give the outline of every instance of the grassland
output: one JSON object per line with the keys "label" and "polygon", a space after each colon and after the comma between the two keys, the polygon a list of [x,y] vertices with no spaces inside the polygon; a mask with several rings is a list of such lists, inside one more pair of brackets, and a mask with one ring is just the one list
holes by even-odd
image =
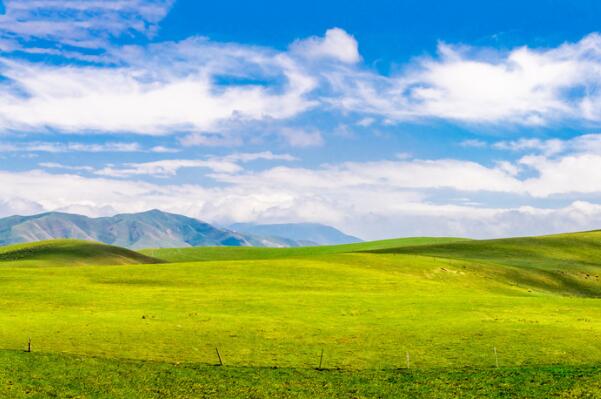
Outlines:
{"label": "grassland", "polygon": [[33,243],[21,244],[4,247],[0,247],[0,264],[4,266],[22,266],[37,267],[66,266],[105,265],[150,264],[160,263],[164,261],[119,247],[93,242],[74,240],[53,240]]}
{"label": "grassland", "polygon": [[247,260],[291,258],[302,258],[310,256],[340,254],[411,247],[418,247],[426,245],[443,244],[465,241],[469,240],[459,238],[437,237],[416,237],[410,238],[393,239],[332,246],[317,246],[294,248],[272,248],[250,247],[202,247],[149,249],[141,250],[140,253],[174,263],[208,261]]}
{"label": "grassland", "polygon": [[[0,386],[0,396],[44,396],[134,397],[189,396],[206,397],[497,397],[510,396],[535,397],[596,397],[601,395],[601,316],[601,232],[544,237],[482,241],[458,241],[418,239],[303,249],[210,248],[143,251],[154,263],[158,257],[168,263],[107,266],[102,257],[76,257],[79,267],[72,267],[68,257],[60,262],[61,249],[55,249],[47,266],[39,267],[44,251],[33,261],[28,257],[0,258]],[[33,353],[23,353],[28,337],[32,337]],[[216,368],[218,347],[225,366]],[[317,370],[323,349],[322,371]],[[51,249],[53,243],[39,244]]]}
{"label": "grassland", "polygon": [[431,397],[439,399],[452,398],[504,398],[511,397],[534,398],[597,398],[601,392],[601,372],[597,366],[545,366],[512,368],[404,370],[322,370],[290,368],[213,367],[204,365],[177,364],[83,357],[64,355],[9,352],[0,351],[0,396],[4,398],[56,397],[133,398],[140,397],[163,398],[319,398],[411,398]]}

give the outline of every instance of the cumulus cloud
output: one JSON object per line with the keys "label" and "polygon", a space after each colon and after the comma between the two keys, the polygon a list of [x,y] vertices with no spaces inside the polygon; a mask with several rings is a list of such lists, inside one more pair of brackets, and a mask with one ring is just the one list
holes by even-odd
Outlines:
{"label": "cumulus cloud", "polygon": [[354,37],[350,35],[345,31],[339,28],[333,28],[327,30],[324,37],[313,37],[306,39],[296,41],[291,46],[291,51],[307,58],[316,59],[332,59],[346,63],[355,63],[359,62],[361,58],[359,54],[358,44]]}
{"label": "cumulus cloud", "polygon": [[[196,36],[179,42],[167,42],[107,49],[103,61],[54,65],[26,61],[17,57],[0,57],[0,74],[4,79],[0,85],[0,131],[28,131],[51,130],[65,133],[96,132],[119,134],[124,132],[153,135],[186,134],[181,143],[188,145],[242,145],[241,132],[233,132],[227,127],[246,122],[287,121],[309,111],[334,114],[356,113],[359,126],[372,127],[378,120],[387,125],[410,120],[443,119],[459,123],[540,126],[558,125],[563,123],[594,124],[601,122],[601,98],[597,94],[601,85],[601,35],[592,34],[577,42],[549,49],[522,47],[507,51],[484,50],[472,47],[440,44],[437,56],[416,58],[393,75],[382,75],[361,63],[356,40],[342,29],[329,29],[324,36],[295,41],[287,51],[232,43],[220,43]],[[318,136],[314,133],[312,143],[318,143]]]}
{"label": "cumulus cloud", "polygon": [[311,103],[303,98],[303,94],[313,86],[310,79],[288,70],[289,81],[283,93],[276,93],[262,86],[227,87],[216,93],[209,73],[200,66],[196,71],[173,75],[175,71],[165,70],[162,77],[160,69],[152,71],[153,78],[149,80],[150,70],[134,68],[69,67],[36,65],[12,61],[6,63],[3,75],[28,95],[24,96],[9,89],[0,92],[0,129],[27,130],[49,127],[65,132],[99,131],[112,134],[127,132],[156,135],[173,134],[175,130],[201,131],[213,129],[219,121],[231,119],[289,118],[310,107]]}
{"label": "cumulus cloud", "polygon": [[592,34],[575,43],[567,43],[557,48],[541,49],[522,47],[505,52],[444,44],[440,44],[437,57],[422,57],[414,60],[399,73],[390,77],[362,70],[356,70],[329,75],[330,84],[341,94],[330,98],[331,102],[337,106],[360,113],[370,113],[398,121],[428,118],[436,118],[465,123],[514,124],[529,126],[547,125],[567,120],[601,122],[601,103],[597,94],[601,79],[601,35]]}

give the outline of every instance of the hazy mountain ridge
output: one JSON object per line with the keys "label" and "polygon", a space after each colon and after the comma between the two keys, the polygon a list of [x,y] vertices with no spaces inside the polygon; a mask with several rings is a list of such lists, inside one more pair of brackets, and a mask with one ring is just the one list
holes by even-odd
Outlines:
{"label": "hazy mountain ridge", "polygon": [[257,240],[241,234],[218,228],[206,223],[184,216],[154,210],[146,212],[133,214],[121,214],[111,217],[91,218],[80,215],[54,212],[30,216],[16,216],[0,219],[0,245],[63,238],[69,238],[98,241],[103,243],[136,249],[151,247],[225,246],[245,246],[258,245]]}
{"label": "hazy mountain ridge", "polygon": [[53,239],[69,238],[87,240],[91,240],[132,249],[151,248],[165,248],[211,246],[247,246],[270,247],[296,247],[306,245],[317,245],[313,241],[291,239],[293,238],[232,231],[224,228],[219,228],[193,218],[155,210],[146,212],[130,214],[121,214],[110,217],[91,218],[86,216],[57,212],[53,212],[29,216],[13,216],[0,219],[0,245],[5,245]]}
{"label": "hazy mountain ridge", "polygon": [[264,224],[239,223],[228,226],[231,230],[246,234],[255,234],[259,236],[288,239],[299,243],[304,246],[315,245],[329,245],[348,244],[362,242],[362,240],[356,237],[348,235],[330,226],[316,223],[299,223],[277,224]]}

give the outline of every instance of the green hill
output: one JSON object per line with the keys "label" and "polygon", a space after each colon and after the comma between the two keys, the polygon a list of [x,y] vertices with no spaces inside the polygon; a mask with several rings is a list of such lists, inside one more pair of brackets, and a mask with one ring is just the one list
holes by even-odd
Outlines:
{"label": "green hill", "polygon": [[37,242],[0,247],[0,266],[14,265],[23,266],[38,266],[42,267],[55,266],[80,266],[99,265],[148,264],[160,263],[160,260],[132,251],[122,248],[88,241],[72,240],[50,240]]}
{"label": "green hill", "polygon": [[275,259],[281,258],[300,257],[357,252],[364,251],[400,248],[407,246],[416,247],[427,245],[458,242],[467,240],[462,238],[436,237],[415,237],[411,238],[405,238],[327,246],[315,246],[288,248],[234,247],[205,247],[183,248],[160,248],[139,250],[146,255],[159,258],[169,262],[180,262],[242,260]]}
{"label": "green hill", "polygon": [[[93,258],[82,252],[78,242],[75,250],[39,250],[39,255],[7,256],[0,268],[0,363],[10,365],[0,370],[0,396],[14,397],[13,393],[36,393],[40,396],[83,396],[82,391],[93,388],[99,397],[580,397],[599,397],[601,390],[601,231],[551,236],[478,241],[424,238],[403,239],[338,246],[289,249],[236,248],[207,248],[144,250],[144,254],[168,260],[171,264],[135,264],[124,267],[17,267],[24,262],[39,265],[87,264]],[[21,352],[31,336],[35,355]],[[211,367],[219,361],[216,348],[226,367]]]}
{"label": "green hill", "polygon": [[586,232],[535,237],[529,237],[448,243],[443,243],[421,247],[417,246],[403,246],[373,250],[370,252],[382,254],[396,254],[428,256],[439,262],[456,260],[464,262],[482,271],[486,270],[490,275],[499,280],[509,279],[517,284],[522,284],[545,290],[553,290],[577,295],[592,296],[601,296],[600,276],[601,256],[601,231]]}
{"label": "green hill", "polygon": [[417,254],[458,259],[484,260],[488,262],[497,262],[516,266],[550,268],[561,266],[569,266],[575,262],[582,265],[590,264],[597,265],[598,261],[597,257],[601,254],[601,231],[593,231],[589,232],[574,233],[534,237],[525,237],[490,240],[476,240],[448,243],[437,243],[423,247],[402,245],[397,247],[377,248],[369,251],[380,253],[394,253]]}

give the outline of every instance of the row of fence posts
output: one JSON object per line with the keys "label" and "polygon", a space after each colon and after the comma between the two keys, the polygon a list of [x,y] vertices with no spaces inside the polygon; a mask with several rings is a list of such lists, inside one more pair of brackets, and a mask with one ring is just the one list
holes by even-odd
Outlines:
{"label": "row of fence posts", "polygon": [[[317,370],[324,370],[323,366],[324,354],[324,349],[322,348],[320,353],[319,364]],[[219,366],[225,366],[220,352],[217,346],[215,349],[218,361],[219,361]],[[497,350],[495,345],[493,349],[495,360],[495,367],[499,369],[499,364]],[[31,353],[32,351],[32,339],[28,337],[27,348],[26,352]],[[406,367],[407,369],[411,368],[410,360],[410,356],[409,352],[406,352]]]}
{"label": "row of fence posts", "polygon": [[[323,370],[324,350],[322,347],[319,360],[319,365],[317,369],[318,370]],[[495,367],[499,369],[499,364],[497,351],[496,346],[493,346],[493,351],[495,359]],[[215,348],[219,363],[219,366],[224,366],[223,360],[220,353],[218,348],[217,347]],[[410,356],[409,352],[406,352],[406,367],[407,369],[411,368],[410,357]]]}

